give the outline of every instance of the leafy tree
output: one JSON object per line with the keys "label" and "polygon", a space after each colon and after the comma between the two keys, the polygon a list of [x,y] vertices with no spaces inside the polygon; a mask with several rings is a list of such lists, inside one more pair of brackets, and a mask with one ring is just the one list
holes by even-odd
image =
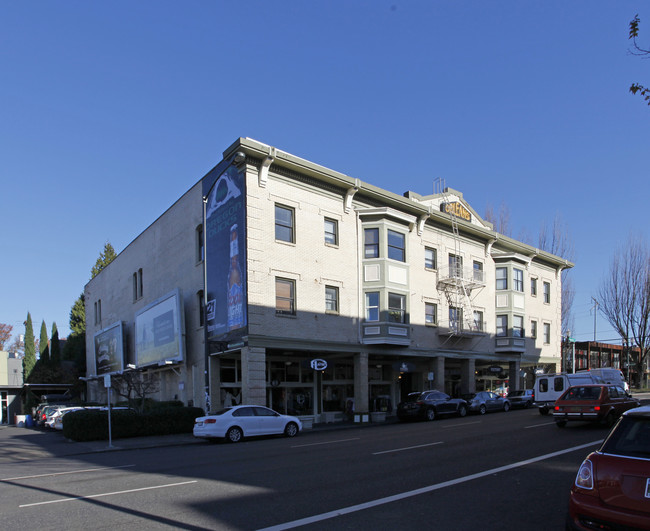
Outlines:
{"label": "leafy tree", "polygon": [[53,322],[52,329],[51,345],[50,356],[51,363],[55,366],[59,366],[61,363],[61,351],[58,331],[57,327],[56,322]]}
{"label": "leafy tree", "polygon": [[29,381],[29,378],[36,364],[36,349],[31,314],[28,312],[25,324],[24,350],[25,354],[23,360],[23,367],[24,381]]}
{"label": "leafy tree", "polygon": [[637,387],[641,384],[640,379],[645,373],[650,352],[650,249],[644,239],[630,236],[624,247],[616,251],[610,266],[610,271],[600,287],[598,299],[600,311],[621,337],[627,347],[636,346],[639,350],[639,357],[634,359]]}
{"label": "leafy tree", "polygon": [[117,255],[112,245],[108,241],[104,247],[104,248],[91,271],[91,278],[94,278],[103,269],[111,263]]}
{"label": "leafy tree", "polygon": [[9,341],[11,337],[11,333],[13,329],[13,326],[8,324],[0,323],[0,350],[4,350],[5,343]]}
{"label": "leafy tree", "polygon": [[44,365],[48,365],[50,360],[49,351],[49,342],[46,325],[43,320],[40,331],[39,352],[40,352],[39,359]]}
{"label": "leafy tree", "polygon": [[[630,50],[631,55],[646,56],[650,55],[650,50],[639,46],[637,40],[639,33],[640,20],[637,13],[629,25],[629,40],[632,40],[632,47]],[[650,89],[637,83],[633,83],[628,90],[633,94],[638,94],[642,96],[648,106],[650,103]]]}

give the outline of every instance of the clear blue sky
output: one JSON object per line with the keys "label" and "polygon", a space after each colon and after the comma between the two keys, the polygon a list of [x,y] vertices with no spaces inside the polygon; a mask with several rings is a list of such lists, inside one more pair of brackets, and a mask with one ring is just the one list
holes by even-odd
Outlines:
{"label": "clear blue sky", "polygon": [[[648,238],[650,107],[627,91],[632,81],[650,85],[650,61],[629,55],[628,24],[637,12],[641,19],[641,43],[650,48],[650,3],[639,1],[388,1],[114,1],[4,2],[0,5],[0,178],[2,185],[2,258],[0,262],[0,320],[21,333],[29,310],[37,338],[44,319],[49,331],[54,320],[62,337],[69,333],[69,313],[106,241],[119,252],[220,160],[222,151],[240,136],[247,136],[396,193],[432,193],[434,180],[442,178],[483,215],[487,206],[508,205],[513,236],[536,233],[559,212],[574,242],[575,330],[577,340],[593,340],[594,318],[589,308],[613,256],[632,231]],[[603,318],[597,318],[598,340],[617,338]]]}

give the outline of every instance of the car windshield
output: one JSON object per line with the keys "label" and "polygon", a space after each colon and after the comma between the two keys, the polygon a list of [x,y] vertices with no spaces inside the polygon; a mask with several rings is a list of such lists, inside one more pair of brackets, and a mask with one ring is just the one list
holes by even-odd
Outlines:
{"label": "car windshield", "polygon": [[623,417],[618,425],[611,433],[600,450],[604,453],[632,457],[642,457],[646,458],[650,456],[650,418],[642,418],[627,415]]}
{"label": "car windshield", "polygon": [[222,415],[231,410],[233,408],[229,407],[226,407],[228,408],[225,408],[216,412],[216,413],[211,414],[211,416],[217,416]]}
{"label": "car windshield", "polygon": [[578,387],[573,387],[568,390],[564,398],[566,400],[595,400],[599,399],[602,389],[601,387],[588,387],[576,386]]}
{"label": "car windshield", "polygon": [[524,391],[520,390],[518,391],[513,391],[508,394],[509,398],[510,397],[524,396]]}

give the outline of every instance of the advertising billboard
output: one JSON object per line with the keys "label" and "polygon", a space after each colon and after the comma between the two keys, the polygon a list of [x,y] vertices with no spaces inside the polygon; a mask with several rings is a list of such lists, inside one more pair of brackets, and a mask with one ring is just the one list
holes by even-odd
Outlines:
{"label": "advertising billboard", "polygon": [[140,310],[135,314],[135,365],[138,367],[155,364],[159,364],[169,361],[184,361],[184,315],[182,309],[182,302],[180,289],[176,289]]}
{"label": "advertising billboard", "polygon": [[208,341],[235,342],[247,334],[246,231],[245,184],[244,177],[235,166],[230,165],[221,172],[208,191],[205,208],[205,257],[206,279],[206,322]]}
{"label": "advertising billboard", "polygon": [[94,347],[96,376],[97,376],[123,371],[125,355],[123,328],[122,322],[120,321],[98,332],[94,336]]}

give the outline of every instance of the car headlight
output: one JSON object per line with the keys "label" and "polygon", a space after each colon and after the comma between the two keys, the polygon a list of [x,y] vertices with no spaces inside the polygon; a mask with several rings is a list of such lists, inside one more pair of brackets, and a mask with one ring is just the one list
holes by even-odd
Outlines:
{"label": "car headlight", "polygon": [[589,490],[593,490],[594,486],[593,473],[593,466],[591,461],[587,458],[580,467],[575,480],[575,485],[580,488]]}

